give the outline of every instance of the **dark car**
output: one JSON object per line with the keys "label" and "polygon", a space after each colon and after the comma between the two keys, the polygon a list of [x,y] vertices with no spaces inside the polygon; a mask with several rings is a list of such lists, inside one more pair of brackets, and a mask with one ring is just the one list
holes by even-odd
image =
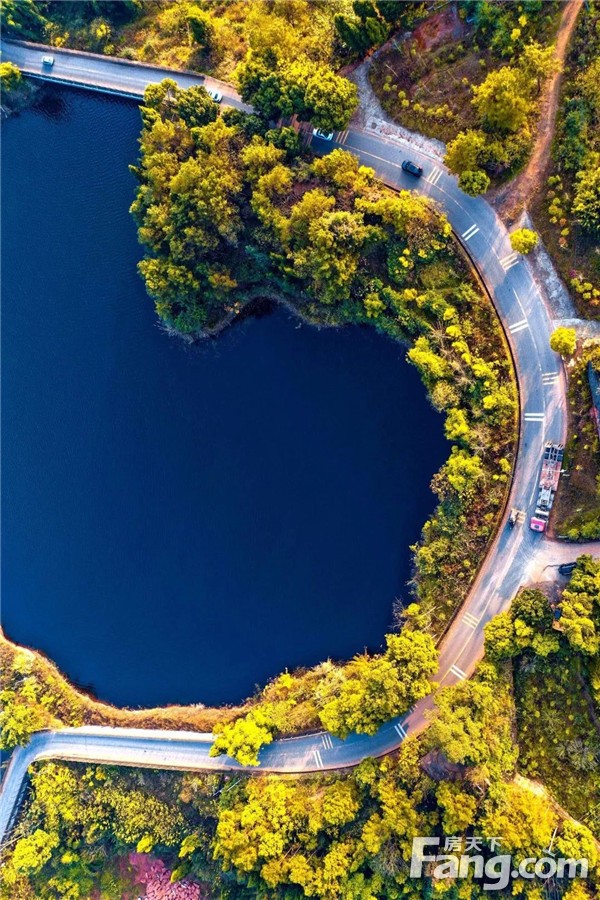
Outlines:
{"label": "dark car", "polygon": [[409,160],[404,160],[401,165],[401,167],[404,171],[409,173],[419,178],[423,173],[423,169],[419,166]]}
{"label": "dark car", "polygon": [[558,570],[560,574],[566,576],[570,576],[573,572],[576,566],[576,562],[572,562],[559,565]]}

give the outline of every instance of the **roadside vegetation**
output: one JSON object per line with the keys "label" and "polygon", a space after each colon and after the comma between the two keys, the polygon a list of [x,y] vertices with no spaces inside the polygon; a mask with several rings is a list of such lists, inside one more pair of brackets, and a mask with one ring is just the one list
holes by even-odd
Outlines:
{"label": "roadside vegetation", "polygon": [[3,119],[24,108],[31,102],[37,90],[30,80],[24,78],[19,68],[10,62],[0,62],[0,111]]}
{"label": "roadside vegetation", "polygon": [[524,165],[531,150],[543,82],[555,69],[553,38],[558,23],[560,3],[525,0],[521,3],[500,3],[471,0],[433,13],[418,26],[412,34],[400,37],[373,62],[369,74],[374,88],[385,110],[402,125],[448,143],[446,165],[459,176],[462,189],[473,195],[484,192],[490,185],[510,178]]}
{"label": "roadside vegetation", "polygon": [[[489,894],[473,876],[433,881],[431,867],[425,867],[422,880],[409,877],[413,836],[439,836],[441,853],[448,835],[457,843],[447,852],[461,852],[472,838],[485,859],[498,853],[511,854],[513,867],[528,857],[547,857],[551,839],[553,853],[559,857],[589,860],[589,878],[548,883],[553,895],[568,900],[592,900],[598,889],[598,831],[600,820],[598,765],[599,739],[595,717],[600,695],[596,667],[600,629],[600,564],[582,556],[562,599],[564,632],[552,629],[553,614],[545,596],[538,590],[522,591],[509,611],[488,625],[485,658],[472,678],[437,692],[429,728],[422,735],[407,739],[397,753],[380,760],[368,759],[346,773],[296,777],[180,774],[50,762],[35,766],[31,791],[4,861],[3,899],[17,900],[87,899],[100,884],[102,898],[121,898],[129,875],[125,861],[130,851],[159,855],[172,870],[172,880],[193,879],[222,900],[301,898],[376,900],[388,898],[485,897]],[[519,879],[494,893],[540,900],[539,880]],[[519,771],[547,783],[564,809],[557,806],[538,783],[519,778]],[[490,847],[492,838],[500,838],[500,849]]]}
{"label": "roadside vegetation", "polygon": [[[486,627],[486,653],[489,658],[499,661],[511,659],[514,672],[520,771],[546,785],[560,804],[598,835],[600,828],[600,561],[582,556],[556,607],[560,618],[556,619],[546,596],[540,590],[526,590],[521,592],[508,612],[497,617]],[[553,628],[554,621],[561,630]]]}
{"label": "roadside vegetation", "polygon": [[3,0],[4,26],[8,34],[50,43],[57,47],[69,47],[177,68],[195,69],[231,82],[239,64],[270,53],[286,63],[305,61],[335,69],[383,42],[394,29],[408,26],[425,7],[423,3],[397,3],[389,0],[369,1],[339,0],[335,3],[298,0],[271,3],[266,0],[248,2],[213,2],[185,0],[124,0],[120,2],[35,2],[31,0]]}
{"label": "roadside vegetation", "polygon": [[560,106],[550,168],[547,174],[547,191],[535,199],[532,209],[534,219],[559,271],[569,287],[581,316],[597,319],[600,314],[600,4],[592,0],[582,10],[571,42],[564,73]]}
{"label": "roadside vegetation", "polygon": [[571,540],[592,540],[600,538],[600,443],[593,413],[593,404],[588,377],[588,364],[592,363],[600,372],[600,344],[596,341],[586,341],[577,355],[573,366],[569,371],[569,435],[565,450],[565,466],[568,476],[562,478],[556,500],[553,526],[556,533]]}

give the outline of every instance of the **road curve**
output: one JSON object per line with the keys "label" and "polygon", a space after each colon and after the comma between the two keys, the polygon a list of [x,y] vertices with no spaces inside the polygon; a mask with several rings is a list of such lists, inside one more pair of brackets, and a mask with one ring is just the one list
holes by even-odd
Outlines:
{"label": "road curve", "polygon": [[[322,153],[340,145],[354,153],[393,189],[416,189],[441,203],[454,230],[479,270],[502,322],[513,353],[520,391],[520,440],[509,504],[524,511],[525,525],[509,530],[504,520],[466,601],[457,613],[441,644],[438,683],[452,685],[470,675],[483,652],[483,627],[493,616],[507,608],[521,583],[525,582],[545,539],[526,527],[535,502],[542,450],[546,441],[566,440],[566,379],[561,360],[548,346],[553,324],[526,260],[512,252],[506,229],[484,198],[469,198],[458,189],[456,179],[436,161],[404,142],[352,129],[337,135],[331,143],[313,139],[316,151]],[[225,756],[210,758],[211,734],[102,727],[82,727],[35,733],[28,746],[14,751],[2,784],[0,799],[0,843],[16,817],[29,765],[38,760],[51,759],[204,771],[229,770],[257,771]],[[16,63],[27,75],[140,99],[147,84],[172,77],[184,88],[196,83],[220,88],[224,104],[247,109],[232,88],[204,77],[126,61],[29,44],[2,42],[2,58]],[[354,766],[367,756],[380,756],[395,750],[406,736],[416,734],[427,725],[426,713],[433,705],[431,696],[418,703],[408,714],[385,724],[374,736],[352,734],[344,741],[323,733],[274,741],[260,753],[260,772],[303,773]],[[417,180],[403,172],[399,163],[408,155],[424,168],[424,176]],[[50,52],[55,58],[54,67],[45,73],[41,58]]]}

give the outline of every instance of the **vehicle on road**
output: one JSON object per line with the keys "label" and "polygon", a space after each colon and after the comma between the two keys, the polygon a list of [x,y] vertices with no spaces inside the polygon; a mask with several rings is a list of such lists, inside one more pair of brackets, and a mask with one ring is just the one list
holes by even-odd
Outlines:
{"label": "vehicle on road", "polygon": [[423,168],[419,166],[410,160],[407,159],[402,162],[401,166],[402,170],[417,177],[421,177],[423,173]]}
{"label": "vehicle on road", "polygon": [[559,565],[558,570],[559,574],[565,576],[570,576],[573,572],[576,566],[576,562],[570,562]]}
{"label": "vehicle on road", "polygon": [[515,508],[511,508],[508,521],[509,527],[513,528],[517,524],[518,518],[518,510]]}
{"label": "vehicle on road", "polygon": [[222,93],[215,89],[211,88],[206,88],[208,94],[211,99],[216,103],[221,103],[223,98]]}
{"label": "vehicle on road", "polygon": [[535,512],[530,521],[530,528],[536,532],[544,532],[546,528],[556,492],[561,472],[564,453],[564,448],[562,444],[556,444],[548,442],[545,447],[539,484],[539,489]]}
{"label": "vehicle on road", "polygon": [[321,129],[313,129],[313,136],[325,141],[333,141],[334,132],[327,132]]}
{"label": "vehicle on road", "polygon": [[50,68],[54,65],[55,59],[53,56],[49,55],[45,55],[43,56],[42,57],[42,65],[45,67]]}

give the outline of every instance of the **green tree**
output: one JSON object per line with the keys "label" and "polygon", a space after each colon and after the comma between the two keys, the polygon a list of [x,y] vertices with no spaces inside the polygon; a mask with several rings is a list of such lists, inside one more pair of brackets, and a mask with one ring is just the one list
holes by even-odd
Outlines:
{"label": "green tree", "polygon": [[374,734],[383,723],[404,712],[415,702],[428,694],[432,686],[429,678],[437,669],[437,653],[430,635],[417,632],[404,631],[400,635],[386,635],[387,649],[382,656],[369,658],[365,655],[358,656],[344,668],[344,680],[332,699],[325,703],[319,714],[322,724],[333,733],[345,738],[351,732]]}
{"label": "green tree", "polygon": [[569,583],[563,592],[561,603],[561,623],[565,636],[574,649],[590,656],[597,656],[600,650],[600,562],[587,555],[580,556]]}
{"label": "green tree", "polygon": [[457,785],[447,782],[443,782],[437,787],[436,798],[438,804],[443,810],[442,827],[447,835],[456,835],[464,832],[476,822],[477,802],[475,797],[463,790]]}
{"label": "green tree", "polygon": [[477,196],[487,191],[490,185],[490,177],[482,170],[466,170],[460,174],[458,181],[459,188],[465,193],[470,196]]}
{"label": "green tree", "polygon": [[264,710],[257,708],[243,717],[238,719],[231,723],[216,726],[214,730],[216,737],[210,751],[211,756],[226,754],[236,759],[243,764],[255,766],[259,765],[258,753],[263,746],[272,742],[275,725],[271,718]]}
{"label": "green tree", "polygon": [[526,228],[518,228],[510,234],[510,241],[512,249],[516,252],[523,254],[528,254],[538,245],[538,236],[536,232]]}
{"label": "green tree", "polygon": [[23,80],[21,71],[17,66],[10,62],[2,62],[0,65],[0,87],[3,92],[10,92],[15,90],[21,85]]}
{"label": "green tree", "polygon": [[16,872],[27,873],[39,872],[50,859],[53,851],[59,846],[59,835],[52,833],[48,833],[42,829],[36,829],[32,834],[17,841],[11,860],[11,866]]}
{"label": "green tree", "polygon": [[310,120],[315,127],[330,131],[345,128],[349,122],[358,105],[358,94],[356,85],[346,79],[334,74],[328,67],[316,67],[311,72],[310,76],[307,80],[303,96],[303,103],[305,110],[301,117]]}
{"label": "green tree", "polygon": [[34,0],[2,0],[2,28],[9,34],[17,35],[27,39],[38,40],[44,35],[44,31],[47,21],[43,14],[43,8]]}
{"label": "green tree", "polygon": [[519,56],[519,67],[527,78],[536,84],[536,91],[539,96],[543,82],[553,73],[560,69],[560,64],[556,57],[555,50],[555,45],[551,44],[544,46],[534,40],[524,46]]}
{"label": "green tree", "polygon": [[497,130],[507,132],[515,132],[523,126],[532,109],[532,105],[524,86],[522,73],[513,68],[507,66],[490,72],[482,83],[473,87],[473,103],[484,126],[492,130]]}
{"label": "green tree", "polygon": [[206,50],[210,49],[212,45],[214,37],[214,27],[210,13],[204,11],[198,7],[190,7],[187,13],[187,21],[191,32],[196,43]]}
{"label": "green tree", "polygon": [[554,330],[550,338],[550,348],[564,357],[572,356],[576,350],[577,342],[577,335],[575,329],[561,326]]}
{"label": "green tree", "polygon": [[505,784],[494,785],[485,804],[485,812],[479,823],[482,835],[488,838],[502,836],[503,852],[510,852],[515,860],[520,862],[526,857],[538,857],[544,855],[544,850],[548,846],[557,822],[557,817],[546,799],[511,783]]}
{"label": "green tree", "polygon": [[572,207],[572,213],[584,229],[593,233],[600,233],[600,153],[592,154],[590,160],[584,169],[577,174],[577,185]]}
{"label": "green tree", "polygon": [[519,649],[516,642],[512,617],[508,612],[504,612],[497,615],[486,624],[484,628],[485,636],[485,648],[486,658],[495,662],[515,656]]}
{"label": "green tree", "polygon": [[479,130],[468,130],[458,134],[455,139],[448,143],[444,163],[454,174],[460,175],[464,172],[475,172],[480,166],[480,162],[486,143],[486,136]]}

